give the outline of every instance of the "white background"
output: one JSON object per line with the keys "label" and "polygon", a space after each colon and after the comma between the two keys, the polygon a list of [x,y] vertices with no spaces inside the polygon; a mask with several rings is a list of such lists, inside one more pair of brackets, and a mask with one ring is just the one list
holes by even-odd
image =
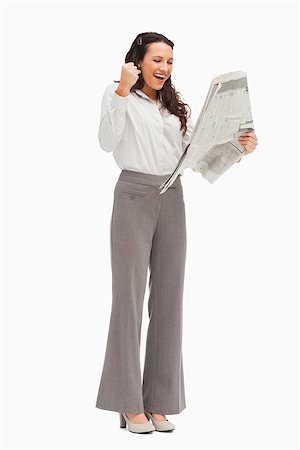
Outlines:
{"label": "white background", "polygon": [[[3,52],[3,150],[4,360],[4,449],[26,450],[167,449],[299,449],[298,427],[299,327],[297,282],[298,242],[299,60],[299,28],[298,3],[212,3],[182,3],[2,2]],[[185,199],[188,243],[185,281],[183,354],[187,407],[180,415],[167,416],[177,427],[173,433],[134,434],[119,428],[118,412],[99,410],[95,406],[104,356],[111,304],[111,272],[109,248],[109,230],[114,188],[120,172],[112,156],[101,149],[97,138],[102,94],[107,84],[119,78],[126,53],[137,34],[146,31],[161,32],[175,43],[172,83],[192,109],[192,118],[196,122],[213,75],[238,70],[247,71],[255,130],[259,143],[256,150],[212,184],[188,168],[182,178]],[[147,327],[148,286],[145,294],[141,357],[142,368]]]}

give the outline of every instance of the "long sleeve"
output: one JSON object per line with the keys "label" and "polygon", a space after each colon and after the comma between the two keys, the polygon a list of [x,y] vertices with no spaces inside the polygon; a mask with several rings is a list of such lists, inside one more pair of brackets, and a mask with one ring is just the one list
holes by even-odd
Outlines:
{"label": "long sleeve", "polygon": [[182,150],[184,151],[191,140],[191,135],[194,128],[194,124],[191,118],[191,116],[190,115],[187,119],[187,130],[185,134],[182,139]]}
{"label": "long sleeve", "polygon": [[126,113],[128,102],[128,96],[121,96],[116,93],[117,85],[115,84],[109,84],[104,92],[101,104],[101,114],[98,135],[99,142],[102,149],[107,152],[113,152],[119,143],[122,137],[126,121]]}

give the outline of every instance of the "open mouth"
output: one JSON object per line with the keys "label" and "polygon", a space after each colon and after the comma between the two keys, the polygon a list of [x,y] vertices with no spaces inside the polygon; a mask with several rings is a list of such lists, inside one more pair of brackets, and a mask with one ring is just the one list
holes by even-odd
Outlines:
{"label": "open mouth", "polygon": [[158,82],[163,83],[166,78],[167,77],[157,74],[152,75],[155,77]]}

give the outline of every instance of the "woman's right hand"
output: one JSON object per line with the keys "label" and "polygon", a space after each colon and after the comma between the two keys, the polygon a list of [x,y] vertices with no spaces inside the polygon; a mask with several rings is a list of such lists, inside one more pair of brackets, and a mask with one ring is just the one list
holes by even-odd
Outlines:
{"label": "woman's right hand", "polygon": [[120,79],[119,86],[122,90],[130,92],[131,87],[136,83],[138,79],[141,72],[134,64],[133,62],[129,62],[122,65],[121,77]]}

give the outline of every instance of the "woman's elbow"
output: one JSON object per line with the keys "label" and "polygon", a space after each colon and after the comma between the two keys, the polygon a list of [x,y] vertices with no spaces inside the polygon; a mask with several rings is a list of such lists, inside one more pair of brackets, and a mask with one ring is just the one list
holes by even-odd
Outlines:
{"label": "woman's elbow", "polygon": [[114,149],[110,142],[106,139],[103,136],[99,130],[98,134],[98,138],[100,146],[104,151],[109,152],[107,153],[113,152]]}

